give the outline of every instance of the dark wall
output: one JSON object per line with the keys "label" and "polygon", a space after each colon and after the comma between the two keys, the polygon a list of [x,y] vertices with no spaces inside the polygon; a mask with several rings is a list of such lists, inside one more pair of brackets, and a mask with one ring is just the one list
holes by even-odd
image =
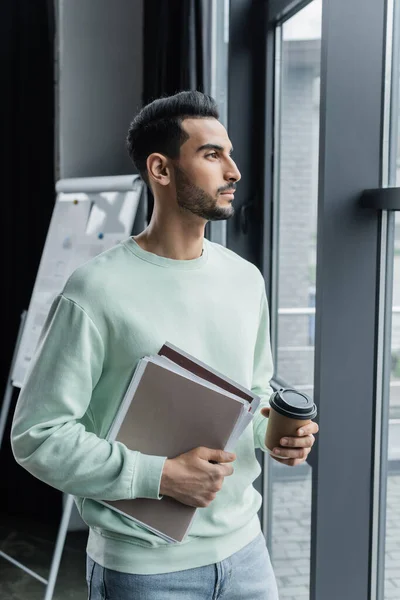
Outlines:
{"label": "dark wall", "polygon": [[[0,346],[0,361],[1,403],[6,385],[22,312],[28,306],[54,202],[54,133],[53,52],[54,18],[52,4],[46,0],[8,0],[0,4],[0,54],[2,62],[3,108],[1,113],[2,175],[1,181],[3,209],[1,223],[0,254],[2,281],[2,309],[0,313],[0,329],[2,333],[2,342]],[[6,430],[0,457],[2,476],[0,480],[0,510],[9,514],[22,512],[26,509],[28,488],[31,510],[37,516],[50,517],[58,512],[59,495],[16,466],[12,457],[9,441],[9,423]],[[15,391],[10,414],[11,418],[17,395]]]}
{"label": "dark wall", "polygon": [[62,0],[57,0],[58,8],[57,30],[58,34],[57,105],[59,178],[105,176],[130,174],[135,170],[126,150],[125,141],[130,121],[142,105],[143,75],[143,0]]}
{"label": "dark wall", "polygon": [[235,199],[235,217],[228,222],[228,247],[260,267],[262,263],[262,237],[264,217],[263,211],[264,179],[265,166],[269,158],[265,156],[264,139],[265,114],[266,46],[266,17],[267,3],[256,0],[230,0],[229,84],[228,89],[228,132],[234,148],[234,156],[242,175]]}

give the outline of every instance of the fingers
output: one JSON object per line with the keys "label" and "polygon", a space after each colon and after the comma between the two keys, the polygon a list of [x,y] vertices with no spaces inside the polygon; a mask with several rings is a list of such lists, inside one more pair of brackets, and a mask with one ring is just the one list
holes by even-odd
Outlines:
{"label": "fingers", "polygon": [[303,462],[310,452],[312,447],[298,448],[279,448],[273,448],[273,454],[286,459],[284,462],[288,462],[287,459],[301,459]]}
{"label": "fingers", "polygon": [[297,430],[297,435],[302,436],[318,433],[319,429],[319,428],[318,424],[312,421],[308,424],[304,426],[303,426]]}
{"label": "fingers", "polygon": [[298,437],[292,437],[286,436],[280,439],[281,447],[273,448],[274,460],[290,466],[295,466],[305,461],[315,442],[314,432],[315,433],[319,432],[318,423],[312,422],[297,430]]}
{"label": "fingers", "polygon": [[230,476],[233,474],[234,470],[233,466],[230,464],[219,464],[218,467],[218,469],[220,473],[222,472],[223,477]]}
{"label": "fingers", "polygon": [[315,438],[313,434],[301,437],[285,437],[280,439],[280,445],[285,447],[304,448],[308,447],[311,448],[315,442]]}
{"label": "fingers", "polygon": [[232,462],[236,459],[236,455],[233,453],[226,452],[222,450],[211,449],[203,447],[199,447],[197,450],[199,454],[199,457],[214,463],[228,463]]}

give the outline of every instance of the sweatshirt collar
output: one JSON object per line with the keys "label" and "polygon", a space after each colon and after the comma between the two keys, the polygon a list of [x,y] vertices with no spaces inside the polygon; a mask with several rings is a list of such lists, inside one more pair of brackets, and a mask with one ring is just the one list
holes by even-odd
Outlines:
{"label": "sweatshirt collar", "polygon": [[196,259],[184,260],[180,260],[163,257],[145,250],[131,237],[122,242],[128,250],[129,250],[140,259],[164,268],[181,269],[181,270],[196,269],[200,268],[208,261],[208,240],[204,238],[202,255]]}

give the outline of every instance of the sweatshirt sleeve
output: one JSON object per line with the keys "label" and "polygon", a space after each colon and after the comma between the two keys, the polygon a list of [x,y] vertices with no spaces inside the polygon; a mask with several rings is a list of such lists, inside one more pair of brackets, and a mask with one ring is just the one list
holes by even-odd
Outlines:
{"label": "sweatshirt sleeve", "polygon": [[102,339],[96,326],[84,310],[78,304],[60,294],[54,301],[44,327],[36,352],[19,396],[12,424],[11,437],[12,448],[16,461],[37,478],[66,493],[97,500],[114,500],[141,497],[158,499],[161,476],[166,457],[151,456],[130,450],[119,442],[110,442],[87,430],[81,421],[89,410],[92,393],[102,373],[105,352]]}
{"label": "sweatshirt sleeve", "polygon": [[267,451],[265,444],[265,436],[268,420],[261,413],[262,407],[270,407],[269,400],[273,392],[269,382],[273,376],[273,363],[271,349],[269,309],[264,287],[263,287],[260,310],[259,324],[254,354],[252,391],[262,398],[253,420],[254,439],[255,447]]}

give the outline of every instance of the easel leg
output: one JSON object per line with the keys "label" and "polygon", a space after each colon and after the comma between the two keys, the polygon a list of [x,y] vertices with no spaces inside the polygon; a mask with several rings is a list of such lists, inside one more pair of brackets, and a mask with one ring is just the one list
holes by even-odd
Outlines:
{"label": "easel leg", "polygon": [[0,449],[1,446],[7,421],[9,411],[13,392],[13,388],[10,378],[7,383],[6,391],[4,396],[3,403],[0,415]]}
{"label": "easel leg", "polygon": [[69,495],[68,496],[64,507],[63,514],[58,533],[50,570],[49,577],[44,598],[44,600],[52,600],[62,554],[69,523],[74,501],[73,496]]}

